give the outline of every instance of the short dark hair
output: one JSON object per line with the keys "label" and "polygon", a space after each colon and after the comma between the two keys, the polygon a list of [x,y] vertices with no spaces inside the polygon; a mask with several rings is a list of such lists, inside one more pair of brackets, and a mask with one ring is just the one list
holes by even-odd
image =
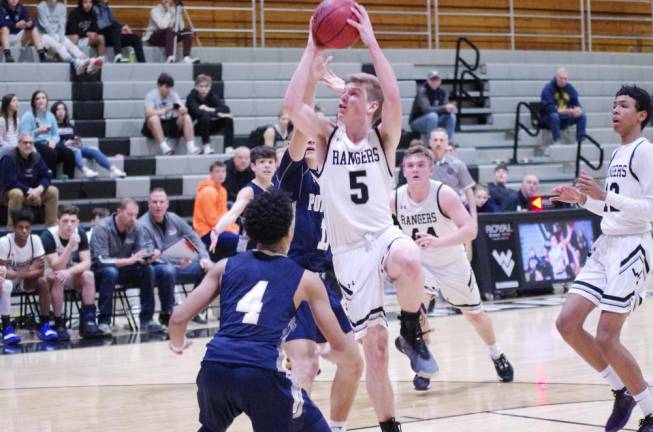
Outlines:
{"label": "short dark hair", "polygon": [[65,115],[63,120],[60,124],[64,126],[69,126],[71,125],[69,116],[68,109],[64,102],[60,100],[58,100],[52,105],[50,110],[53,115],[54,115],[56,120],[56,112],[58,108],[60,105],[64,107]]}
{"label": "short dark hair", "polygon": [[254,147],[251,151],[250,156],[251,163],[255,163],[258,159],[274,159],[276,162],[276,152],[273,147],[261,145],[261,146]]}
{"label": "short dark hair", "polygon": [[79,217],[79,213],[80,211],[79,207],[78,207],[74,205],[65,205],[67,206],[63,206],[59,207],[58,212],[58,217],[60,218],[64,215],[73,215]]}
{"label": "short dark hair", "polygon": [[509,172],[509,170],[507,164],[504,163],[500,163],[496,165],[494,171],[495,172],[501,169],[507,171],[505,172]]}
{"label": "short dark hair", "polygon": [[174,78],[170,75],[164,72],[160,74],[157,80],[157,84],[159,87],[164,86],[170,87],[174,87]]}
{"label": "short dark hair", "polygon": [[215,161],[210,165],[209,172],[212,172],[214,168],[219,168],[217,167],[225,168],[226,166],[224,162],[222,161]]}
{"label": "short dark hair", "polygon": [[11,218],[13,222],[14,226],[20,222],[27,222],[31,225],[34,221],[34,217],[33,213],[30,209],[22,207],[24,208],[16,209],[11,211]]}
{"label": "short dark hair", "polygon": [[652,104],[650,94],[645,90],[635,85],[630,86],[628,85],[623,85],[616,94],[615,98],[622,96],[627,96],[633,98],[635,101],[635,107],[638,112],[644,111],[648,114],[641,124],[641,129],[643,130],[645,126],[649,123],[652,112]]}
{"label": "short dark hair", "polygon": [[167,197],[167,192],[161,187],[156,187],[150,190],[150,195],[155,192],[162,193],[166,194]]}
{"label": "short dark hair", "polygon": [[272,191],[259,194],[250,202],[243,213],[244,228],[250,239],[259,244],[266,245],[273,245],[279,242],[282,238],[288,234],[294,216],[292,206],[292,202],[289,196],[285,191],[273,190]]}
{"label": "short dark hair", "polygon": [[104,218],[110,215],[110,213],[109,209],[101,207],[97,207],[92,209],[92,214],[91,212],[92,219],[98,218]]}
{"label": "short dark hair", "polygon": [[118,209],[125,210],[126,208],[129,204],[133,204],[140,208],[138,204],[134,199],[129,197],[124,197],[120,202],[118,206]]}

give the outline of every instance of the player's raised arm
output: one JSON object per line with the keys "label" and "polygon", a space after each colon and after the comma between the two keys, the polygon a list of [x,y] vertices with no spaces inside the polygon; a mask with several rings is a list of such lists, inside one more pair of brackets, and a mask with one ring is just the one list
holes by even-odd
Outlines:
{"label": "player's raised arm", "polygon": [[311,29],[312,23],[312,19],[309,28],[308,42],[301,59],[295,71],[292,76],[287,89],[284,100],[284,108],[288,113],[295,127],[307,134],[311,135],[318,141],[325,142],[330,132],[330,125],[327,119],[319,116],[314,112],[314,107],[306,103],[306,93],[309,85],[315,87],[320,77],[315,77],[312,72],[312,67],[317,57],[321,57],[321,51],[313,42]]}
{"label": "player's raised arm", "polygon": [[392,67],[382,51],[375,36],[370,19],[364,7],[357,3],[351,8],[358,21],[350,19],[347,22],[352,26],[358,29],[361,41],[365,44],[369,51],[383,94],[382,122],[380,127],[380,131],[383,138],[383,143],[386,153],[397,149],[401,135],[402,120],[400,92],[396,76]]}

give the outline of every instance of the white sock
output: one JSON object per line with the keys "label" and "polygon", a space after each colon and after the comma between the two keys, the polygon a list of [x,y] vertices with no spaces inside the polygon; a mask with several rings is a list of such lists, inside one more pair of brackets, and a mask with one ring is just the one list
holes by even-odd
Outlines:
{"label": "white sock", "polygon": [[607,368],[600,372],[601,376],[609,383],[612,390],[619,390],[624,389],[625,385],[609,364]]}
{"label": "white sock", "polygon": [[167,141],[164,139],[160,144],[160,149],[161,147],[162,151],[167,151],[170,147],[168,145]]}
{"label": "white sock", "polygon": [[650,391],[648,387],[644,391],[639,394],[634,396],[635,401],[637,402],[645,417],[646,416],[653,415],[653,395]]}
{"label": "white sock", "polygon": [[194,140],[191,140],[186,142],[186,148],[190,150],[191,149],[196,150],[196,148]]}
{"label": "white sock", "polygon": [[342,422],[330,420],[329,422],[330,426],[332,432],[346,432],[346,422]]}
{"label": "white sock", "polygon": [[488,350],[491,357],[494,360],[498,359],[503,353],[500,347],[499,347],[498,343],[493,344],[495,345],[488,345]]}

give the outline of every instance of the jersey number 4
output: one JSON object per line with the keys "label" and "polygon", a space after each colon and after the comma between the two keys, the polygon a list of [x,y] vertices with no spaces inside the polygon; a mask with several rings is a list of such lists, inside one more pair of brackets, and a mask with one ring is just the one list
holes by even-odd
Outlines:
{"label": "jersey number 4", "polygon": [[239,300],[236,306],[236,311],[245,313],[242,322],[245,324],[257,325],[263,304],[262,300],[268,285],[268,281],[259,281]]}
{"label": "jersey number 4", "polygon": [[366,175],[366,170],[350,171],[349,173],[350,187],[351,191],[356,193],[349,194],[353,203],[358,204],[365,204],[369,199],[369,191],[367,185],[363,182],[359,180],[363,179]]}
{"label": "jersey number 4", "polygon": [[[427,234],[431,235],[435,237],[438,237],[433,227],[428,227],[427,232]],[[418,228],[414,228],[412,232],[412,238],[413,240],[417,240],[418,239],[417,234],[419,233],[419,229]]]}

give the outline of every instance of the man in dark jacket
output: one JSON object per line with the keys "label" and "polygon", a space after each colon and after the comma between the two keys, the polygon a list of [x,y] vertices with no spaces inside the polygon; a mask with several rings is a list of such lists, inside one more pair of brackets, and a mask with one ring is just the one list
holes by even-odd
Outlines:
{"label": "man in dark jacket", "polygon": [[520,189],[518,191],[514,191],[503,201],[501,211],[530,211],[531,208],[530,203],[530,199],[538,195],[539,191],[539,180],[537,176],[528,174],[523,177]]}
{"label": "man in dark jacket", "polygon": [[244,146],[236,148],[232,158],[225,163],[227,172],[227,176],[224,185],[228,193],[228,201],[235,202],[238,192],[250,181],[254,179],[254,174],[250,167],[250,149]]}
{"label": "man in dark jacket", "polygon": [[555,77],[544,87],[541,93],[541,112],[542,120],[550,129],[553,136],[554,144],[559,143],[561,138],[560,130],[565,129],[571,125],[576,124],[576,137],[579,141],[586,132],[586,116],[581,107],[576,89],[568,82],[569,76],[568,71],[564,68],[560,68],[556,73]]}
{"label": "man in dark jacket", "polygon": [[200,73],[195,80],[195,88],[189,93],[186,103],[189,113],[195,124],[195,135],[201,136],[202,140],[204,154],[209,154],[214,152],[210,145],[210,135],[220,132],[224,133],[224,148],[233,147],[234,132],[233,117],[229,108],[225,105],[223,100],[219,99],[215,93],[211,91],[212,85],[212,78],[206,75]]}
{"label": "man in dark jacket", "polygon": [[16,0],[4,0],[0,9],[0,38],[5,58],[5,62],[10,63],[15,61],[12,56],[10,50],[10,46],[17,43],[21,46],[26,46],[31,43],[37,50],[40,62],[46,61],[45,50],[43,46],[39,32],[28,11],[27,7]]}
{"label": "man in dark jacket", "polygon": [[133,47],[137,62],[144,63],[145,59],[141,38],[133,33],[132,29],[127,25],[123,25],[113,18],[111,9],[108,5],[108,0],[93,0],[93,10],[97,17],[97,24],[100,34],[104,36],[108,46],[113,46],[115,55],[113,59],[117,63],[126,62],[130,61],[121,54],[124,45]]}
{"label": "man in dark jacket", "polygon": [[33,136],[29,133],[21,133],[16,149],[7,154],[0,160],[1,182],[2,186],[6,192],[6,197],[9,216],[7,225],[12,226],[11,214],[12,210],[20,209],[24,203],[31,206],[43,206],[45,210],[45,224],[54,225],[57,221],[57,211],[59,199],[58,189],[50,184],[51,181],[47,167],[38,152],[34,151],[34,143]]}
{"label": "man in dark jacket", "polygon": [[428,143],[432,132],[440,126],[446,130],[449,142],[453,143],[453,135],[456,122],[456,115],[457,110],[455,104],[449,102],[447,93],[441,86],[442,82],[440,77],[438,71],[434,70],[428,73],[426,82],[419,87],[413,103],[412,109],[409,118],[409,123],[412,130],[421,133],[423,142]]}
{"label": "man in dark jacket", "polygon": [[494,201],[500,210],[503,208],[504,202],[508,201],[511,194],[517,192],[507,187],[509,171],[507,165],[503,163],[500,163],[495,167],[494,174],[495,183],[488,183],[488,188],[490,196]]}

